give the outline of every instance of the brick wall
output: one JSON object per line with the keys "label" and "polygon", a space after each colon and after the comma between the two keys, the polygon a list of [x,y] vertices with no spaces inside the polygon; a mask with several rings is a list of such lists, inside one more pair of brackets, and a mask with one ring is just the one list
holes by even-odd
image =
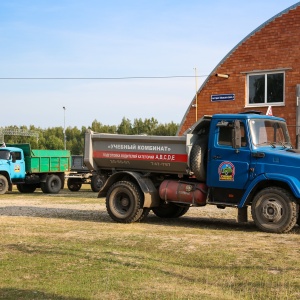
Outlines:
{"label": "brick wall", "polygon": [[[300,83],[300,5],[295,8],[272,20],[260,29],[256,31],[234,50],[215,70],[208,79],[205,85],[199,91],[197,97],[198,101],[197,114],[199,119],[204,115],[209,115],[217,113],[234,113],[249,110],[258,110],[265,114],[268,106],[245,108],[246,100],[246,85],[247,73],[256,70],[267,71],[265,70],[285,69],[285,105],[272,107],[273,115],[286,118],[293,144],[295,145],[296,133],[296,85]],[[180,129],[180,135],[195,122],[195,108],[191,106],[186,115],[182,121]],[[235,94],[235,101],[211,102],[211,94],[230,94]],[[226,74],[230,75],[229,79],[221,78],[215,76],[216,73]]]}

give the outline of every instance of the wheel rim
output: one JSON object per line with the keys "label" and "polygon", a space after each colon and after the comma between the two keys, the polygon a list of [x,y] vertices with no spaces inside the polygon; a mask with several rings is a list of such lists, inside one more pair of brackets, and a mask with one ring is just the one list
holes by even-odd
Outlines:
{"label": "wheel rim", "polygon": [[99,177],[100,178],[97,178],[96,182],[96,186],[99,190],[103,185],[103,180]]}
{"label": "wheel rim", "polygon": [[54,187],[57,187],[59,185],[59,181],[55,179],[53,180],[52,180],[51,185],[52,189]]}
{"label": "wheel rim", "polygon": [[131,210],[131,202],[129,196],[128,198],[128,194],[122,192],[115,195],[113,202],[113,206],[116,212],[121,215],[126,216]]}
{"label": "wheel rim", "polygon": [[0,191],[3,191],[5,188],[5,184],[3,180],[0,180]]}
{"label": "wheel rim", "polygon": [[275,229],[280,227],[287,222],[287,217],[288,205],[279,195],[273,194],[266,199],[262,196],[257,205],[255,211],[256,218],[260,224],[266,228]]}
{"label": "wheel rim", "polygon": [[133,209],[133,202],[132,197],[129,192],[130,191],[126,191],[122,190],[124,191],[115,191],[111,194],[110,199],[111,206],[110,204],[110,206],[113,214],[117,217],[121,219],[125,219],[126,218],[132,213]]}
{"label": "wheel rim", "polygon": [[265,218],[271,222],[277,222],[282,218],[283,208],[281,204],[277,202],[272,199],[273,200],[268,200],[263,203],[264,204],[262,208],[262,213]]}
{"label": "wheel rim", "polygon": [[0,178],[0,194],[5,194],[7,192],[8,188],[8,183],[5,177],[1,175]]}

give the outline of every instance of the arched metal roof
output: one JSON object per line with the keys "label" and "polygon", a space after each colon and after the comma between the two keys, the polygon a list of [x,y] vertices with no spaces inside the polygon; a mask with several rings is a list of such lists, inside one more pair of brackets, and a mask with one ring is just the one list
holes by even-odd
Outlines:
{"label": "arched metal roof", "polygon": [[[282,11],[271,18],[269,19],[254,30],[251,32],[243,39],[229,52],[225,56],[217,65],[207,77],[200,87],[197,92],[197,94],[201,91],[206,84],[209,79],[216,71],[226,60],[229,56],[231,56],[234,51],[247,40],[252,36],[263,28],[268,24],[284,14],[285,14],[291,10],[295,9],[296,7],[300,6],[300,1],[295,4]],[[177,132],[177,136],[178,135],[185,120],[187,115],[189,112],[193,102],[195,101],[195,96],[194,96],[183,118],[179,128]]]}

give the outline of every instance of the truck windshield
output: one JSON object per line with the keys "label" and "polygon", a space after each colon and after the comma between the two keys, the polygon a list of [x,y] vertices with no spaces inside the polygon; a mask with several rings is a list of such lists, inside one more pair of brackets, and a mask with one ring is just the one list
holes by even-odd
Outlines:
{"label": "truck windshield", "polygon": [[6,150],[0,150],[0,159],[4,159],[9,160],[10,156],[10,152]]}
{"label": "truck windshield", "polygon": [[277,145],[285,147],[291,147],[291,145],[288,130],[285,122],[275,120],[263,119],[254,119],[249,121],[250,123],[250,130],[253,144],[256,146],[264,146],[269,145],[273,147]]}

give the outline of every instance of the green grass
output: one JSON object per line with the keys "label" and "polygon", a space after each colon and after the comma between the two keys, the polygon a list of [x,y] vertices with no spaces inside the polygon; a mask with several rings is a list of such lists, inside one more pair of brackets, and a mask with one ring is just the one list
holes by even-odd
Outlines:
{"label": "green grass", "polygon": [[193,208],[183,217],[173,220],[159,219],[151,213],[145,222],[125,225],[112,222],[105,211],[104,199],[98,199],[96,194],[85,190],[75,193],[64,191],[56,196],[39,193],[25,194],[14,192],[0,196],[0,275],[0,299],[189,299],[300,299],[300,259],[299,240],[300,227],[296,226],[291,233],[278,235],[259,232],[253,224],[236,224],[234,220],[234,210],[218,210],[214,208]]}

